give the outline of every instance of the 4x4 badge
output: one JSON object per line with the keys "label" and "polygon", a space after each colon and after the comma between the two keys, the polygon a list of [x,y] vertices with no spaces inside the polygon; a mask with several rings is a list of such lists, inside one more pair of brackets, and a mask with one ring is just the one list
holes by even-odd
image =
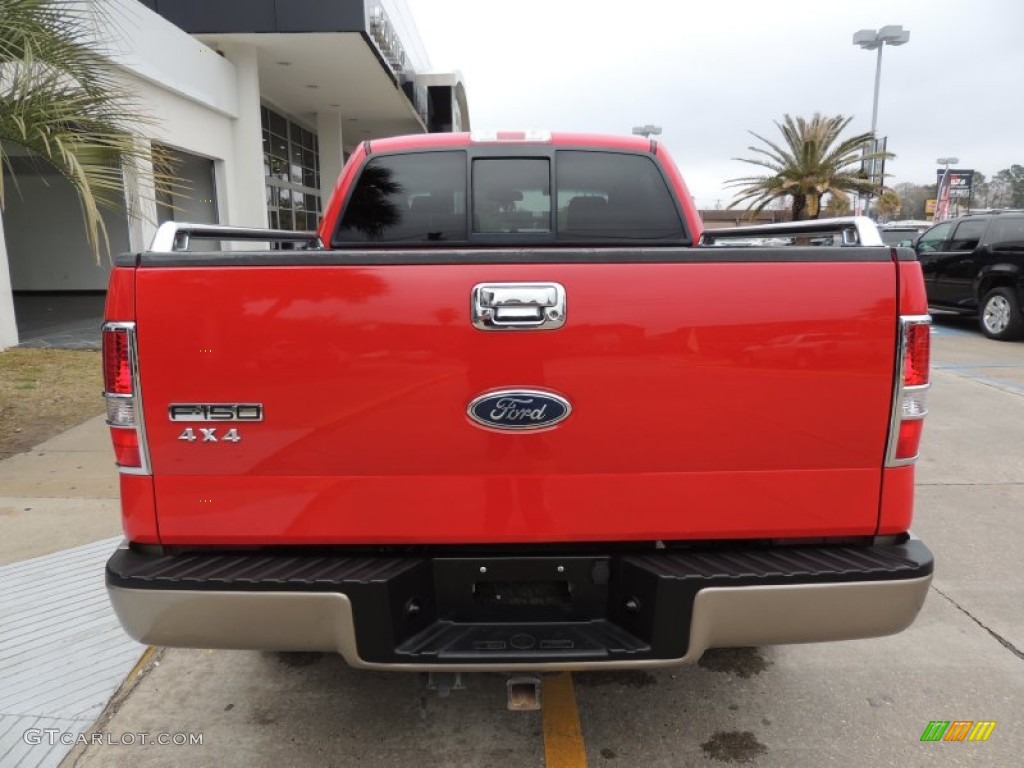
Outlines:
{"label": "4x4 badge", "polygon": [[241,436],[237,428],[230,429],[225,433],[218,437],[217,432],[217,428],[198,428],[198,435],[196,434],[197,429],[189,427],[185,429],[177,439],[181,441],[210,443],[225,442],[237,443],[241,441]]}

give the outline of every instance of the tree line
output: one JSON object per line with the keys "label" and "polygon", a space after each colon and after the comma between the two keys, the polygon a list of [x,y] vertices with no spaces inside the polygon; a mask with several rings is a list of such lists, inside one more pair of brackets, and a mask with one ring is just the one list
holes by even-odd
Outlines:
{"label": "tree line", "polygon": [[[976,170],[974,171],[970,207],[975,209],[982,208],[1024,208],[1024,165],[1014,164],[990,177]],[[926,215],[926,201],[936,197],[936,184],[916,184],[908,182],[895,184],[893,188],[899,200],[899,217],[907,219],[924,219]],[[967,201],[961,201],[962,206],[966,208]]]}

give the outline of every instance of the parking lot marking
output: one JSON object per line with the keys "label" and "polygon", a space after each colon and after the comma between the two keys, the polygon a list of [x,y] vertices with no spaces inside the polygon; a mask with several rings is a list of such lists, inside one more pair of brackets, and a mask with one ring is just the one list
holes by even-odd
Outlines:
{"label": "parking lot marking", "polygon": [[546,768],[586,768],[586,755],[571,673],[564,672],[544,679],[542,687],[542,710]]}

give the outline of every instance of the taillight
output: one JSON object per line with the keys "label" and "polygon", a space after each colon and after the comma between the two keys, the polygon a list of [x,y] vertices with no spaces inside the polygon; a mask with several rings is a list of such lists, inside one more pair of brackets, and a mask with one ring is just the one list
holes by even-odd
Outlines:
{"label": "taillight", "polygon": [[111,427],[111,433],[116,463],[123,468],[141,468],[142,461],[137,431],[133,429]]}
{"label": "taillight", "polygon": [[929,380],[930,350],[930,319],[923,321],[904,317],[904,334],[903,367],[904,371],[903,382],[907,387],[927,385]]}
{"label": "taillight", "polygon": [[128,330],[123,328],[105,330],[103,337],[104,351],[104,391],[111,394],[131,394],[132,388],[130,359],[128,345]]}
{"label": "taillight", "polygon": [[103,346],[104,396],[106,402],[107,422],[109,426],[117,464],[122,472],[130,474],[150,474],[137,374],[137,349],[134,323],[114,323],[103,325]]}
{"label": "taillight", "polygon": [[893,467],[913,463],[918,456],[924,418],[927,413],[926,393],[929,387],[930,345],[930,332],[931,318],[926,315],[914,316],[904,316],[900,318],[900,327],[897,374],[886,456],[886,466]]}

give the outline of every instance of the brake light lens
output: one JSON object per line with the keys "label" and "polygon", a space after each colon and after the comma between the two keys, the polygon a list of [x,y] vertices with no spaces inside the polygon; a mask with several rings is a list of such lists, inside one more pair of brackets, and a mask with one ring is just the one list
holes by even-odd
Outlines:
{"label": "brake light lens", "polygon": [[103,348],[104,396],[106,403],[107,419],[117,464],[122,473],[135,474],[150,474],[149,470],[139,392],[136,385],[135,368],[137,364],[135,323],[106,323],[103,328]]}
{"label": "brake light lens", "polygon": [[137,432],[133,429],[111,428],[111,435],[117,464],[123,468],[141,467],[142,461]]}
{"label": "brake light lens", "polygon": [[105,330],[103,337],[104,385],[105,392],[113,394],[132,394],[132,381],[129,348],[128,329],[115,329]]}
{"label": "brake light lens", "polygon": [[927,413],[927,391],[930,386],[930,332],[931,318],[925,315],[917,316],[904,316],[900,318],[899,361],[887,449],[886,466],[893,467],[911,464],[917,460],[923,428],[923,420]]}
{"label": "brake light lens", "polygon": [[897,457],[910,458],[916,458],[919,450],[920,441],[923,430],[923,419],[916,419],[901,422],[898,438],[896,452]]}
{"label": "brake light lens", "polygon": [[931,328],[929,323],[921,322],[906,323],[904,327],[905,346],[904,357],[904,371],[903,382],[907,387],[927,385],[929,380],[930,352],[930,334]]}
{"label": "brake light lens", "polygon": [[551,132],[546,130],[500,130],[498,131],[473,131],[470,135],[470,142],[475,143],[550,143],[552,139]]}

